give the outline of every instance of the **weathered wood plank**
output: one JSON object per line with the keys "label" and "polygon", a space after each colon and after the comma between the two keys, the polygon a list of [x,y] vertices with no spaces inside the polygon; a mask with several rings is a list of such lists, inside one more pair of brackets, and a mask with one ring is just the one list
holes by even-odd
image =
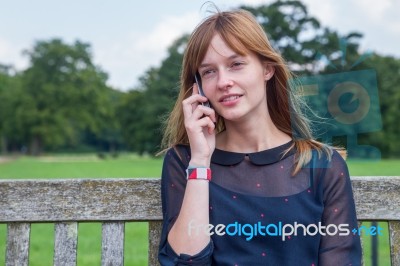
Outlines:
{"label": "weathered wood plank", "polygon": [[20,222],[27,221],[31,222],[48,221],[88,221],[111,220],[117,221],[126,220],[161,220],[160,180],[147,178],[133,179],[80,179],[58,180],[0,180],[0,222],[12,222],[16,221]]}
{"label": "weathered wood plank", "polygon": [[400,221],[389,221],[390,240],[391,256],[391,265],[400,265]]}
{"label": "weathered wood plank", "polygon": [[372,177],[352,177],[352,183],[357,213],[357,218],[360,220],[400,220],[400,177],[382,177],[374,176]]}
{"label": "weathered wood plank", "polygon": [[[59,180],[0,180],[0,222],[47,221],[87,221],[110,220],[161,220],[160,180],[156,178],[150,179],[138,179],[81,179]],[[357,209],[358,219],[371,220],[379,219],[388,220],[400,220],[400,195],[400,177],[352,177],[353,188]]]}
{"label": "weathered wood plank", "polygon": [[102,266],[124,266],[124,228],[125,222],[107,222],[102,224]]}
{"label": "weathered wood plank", "polygon": [[55,232],[54,255],[54,266],[76,266],[77,251],[78,229],[78,223],[74,222],[69,222],[65,223],[61,222],[55,224]]}
{"label": "weathered wood plank", "polygon": [[162,222],[160,221],[149,221],[149,237],[148,242],[149,240],[148,260],[148,265],[153,266],[158,266],[160,265],[158,261],[158,251],[161,233],[162,226]]}
{"label": "weathered wood plank", "polygon": [[[162,215],[161,216],[160,178],[146,179],[80,179],[58,180],[0,180],[0,223],[8,223],[8,240],[6,256],[6,265],[28,265],[30,223],[12,223],[15,222],[44,222],[63,221],[64,225],[56,225],[56,239],[63,239],[65,234],[71,231],[77,221],[109,221],[103,224],[103,242],[102,265],[123,265],[124,223],[119,221],[150,221],[149,230],[149,265],[158,265],[157,258]],[[389,220],[392,254],[392,265],[400,265],[400,177],[352,177],[353,188],[358,220]],[[59,265],[55,262],[63,261],[57,251],[62,249],[62,242],[67,241],[69,246],[76,250],[76,242],[65,240],[56,241],[54,264]],[[76,265],[72,262],[64,265]]]}
{"label": "weathered wood plank", "polygon": [[27,266],[29,262],[29,251],[30,229],[30,223],[9,223],[7,226],[7,240],[6,257],[6,261],[5,266],[14,266],[16,265],[21,266]]}
{"label": "weathered wood plank", "polygon": [[[364,246],[363,239],[361,236],[360,241],[362,250],[361,250],[362,252],[361,265],[365,265],[363,260],[365,251],[364,250]],[[363,221],[358,221],[358,226],[360,229],[361,225],[362,227]]]}

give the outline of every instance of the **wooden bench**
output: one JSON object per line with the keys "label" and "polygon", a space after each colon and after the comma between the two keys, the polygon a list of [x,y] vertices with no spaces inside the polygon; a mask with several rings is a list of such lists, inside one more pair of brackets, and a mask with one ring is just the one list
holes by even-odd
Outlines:
{"label": "wooden bench", "polygon": [[[76,265],[77,251],[77,230],[79,222],[93,221],[102,223],[102,253],[101,257],[102,265],[123,265],[124,259],[124,222],[129,221],[149,221],[149,265],[158,265],[157,259],[158,245],[162,219],[160,193],[160,180],[156,178],[134,178],[132,179],[79,179],[57,180],[0,180],[0,223],[7,223],[6,266],[14,265],[19,266],[28,265],[30,228],[31,223],[42,222],[55,222],[54,265]],[[400,177],[352,177],[353,188],[357,209],[357,214],[360,221],[369,221],[373,220],[388,221],[389,227],[392,265],[400,266]]]}

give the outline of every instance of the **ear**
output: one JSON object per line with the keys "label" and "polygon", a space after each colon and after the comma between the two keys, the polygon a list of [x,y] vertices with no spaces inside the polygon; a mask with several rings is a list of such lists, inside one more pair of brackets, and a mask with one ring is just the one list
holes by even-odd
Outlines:
{"label": "ear", "polygon": [[264,63],[264,73],[265,81],[266,81],[270,80],[273,76],[275,72],[275,68],[271,65],[267,63]]}

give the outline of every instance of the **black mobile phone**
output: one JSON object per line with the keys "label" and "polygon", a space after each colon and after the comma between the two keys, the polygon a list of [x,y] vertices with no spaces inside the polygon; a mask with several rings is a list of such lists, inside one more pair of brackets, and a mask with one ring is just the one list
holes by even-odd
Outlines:
{"label": "black mobile phone", "polygon": [[[201,78],[199,73],[197,72],[196,71],[195,78],[196,83],[198,86],[199,94],[205,97],[206,97],[203,91],[202,86]],[[207,107],[211,107],[209,101],[202,103],[202,105]]]}

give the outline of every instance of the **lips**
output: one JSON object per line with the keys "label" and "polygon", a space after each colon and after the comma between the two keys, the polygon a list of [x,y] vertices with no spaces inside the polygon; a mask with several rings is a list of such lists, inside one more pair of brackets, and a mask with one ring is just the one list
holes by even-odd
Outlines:
{"label": "lips", "polygon": [[228,95],[225,95],[221,97],[220,96],[219,102],[226,102],[224,103],[234,101],[240,98],[243,95],[237,94],[232,94]]}

